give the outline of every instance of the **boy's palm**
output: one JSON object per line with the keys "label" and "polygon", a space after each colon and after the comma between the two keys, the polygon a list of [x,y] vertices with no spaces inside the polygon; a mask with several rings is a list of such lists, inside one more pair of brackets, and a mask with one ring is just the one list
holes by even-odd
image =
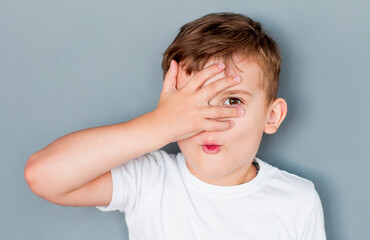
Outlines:
{"label": "boy's palm", "polygon": [[205,86],[203,86],[206,81],[215,75],[223,71],[224,65],[221,69],[218,64],[211,65],[203,69],[197,73],[187,82],[185,86],[180,89],[176,89],[179,68],[176,61],[171,60],[170,67],[166,74],[158,105],[155,111],[166,123],[165,125],[167,129],[172,135],[172,141],[178,141],[195,135],[203,131],[218,131],[230,129],[233,124],[233,120],[216,120],[219,118],[239,117],[238,108],[229,105],[221,106],[212,106],[208,104],[209,100],[225,89],[235,85],[238,83],[230,76],[220,79]]}

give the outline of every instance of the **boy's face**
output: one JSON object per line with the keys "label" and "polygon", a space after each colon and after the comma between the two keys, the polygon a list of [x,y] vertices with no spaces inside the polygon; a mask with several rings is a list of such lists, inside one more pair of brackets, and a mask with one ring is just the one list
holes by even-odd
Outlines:
{"label": "boy's face", "polygon": [[[229,69],[230,74],[236,74],[241,77],[241,82],[234,86],[225,89],[210,100],[209,105],[222,105],[243,106],[245,114],[241,117],[233,118],[225,118],[221,120],[229,119],[234,121],[234,126],[228,130],[220,131],[204,131],[189,138],[178,141],[178,145],[185,157],[187,166],[189,170],[193,175],[210,184],[228,186],[240,184],[248,181],[254,178],[256,173],[255,169],[251,164],[258,150],[262,137],[263,133],[267,127],[278,122],[276,129],[286,115],[284,113],[280,123],[278,115],[272,110],[275,104],[280,105],[284,100],[280,99],[271,104],[266,113],[265,106],[265,92],[257,87],[257,83],[262,77],[262,71],[256,63],[247,60],[242,61],[234,55],[234,62],[242,72],[238,72],[237,68]],[[187,76],[183,68],[179,66],[177,84],[177,89],[182,88],[190,79],[194,74]],[[204,152],[202,146],[208,141],[213,142],[218,145],[221,145],[221,149],[215,154],[211,154]],[[221,78],[226,77],[225,70],[206,81],[205,86]],[[225,92],[231,90],[243,90],[248,91],[252,95],[234,94],[225,94]],[[220,61],[210,60],[203,68]],[[274,131],[270,129],[268,133],[273,133]]]}

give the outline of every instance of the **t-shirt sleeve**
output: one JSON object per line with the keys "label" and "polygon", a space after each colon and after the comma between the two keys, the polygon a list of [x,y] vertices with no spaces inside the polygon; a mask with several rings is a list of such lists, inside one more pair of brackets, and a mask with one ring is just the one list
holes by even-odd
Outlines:
{"label": "t-shirt sleeve", "polygon": [[111,202],[106,206],[96,206],[96,208],[102,211],[113,211],[117,210],[126,213],[132,211],[136,201],[140,200],[140,196],[148,194],[151,191],[155,189],[155,184],[158,184],[163,177],[162,157],[165,155],[163,150],[155,150],[157,151],[150,152],[131,160],[112,169],[111,171],[113,186],[113,190]]}
{"label": "t-shirt sleeve", "polygon": [[324,222],[324,217],[323,210],[320,198],[315,188],[314,189],[314,193],[313,191],[314,199],[312,209],[307,220],[306,221],[301,235],[300,240],[326,240],[326,236]]}

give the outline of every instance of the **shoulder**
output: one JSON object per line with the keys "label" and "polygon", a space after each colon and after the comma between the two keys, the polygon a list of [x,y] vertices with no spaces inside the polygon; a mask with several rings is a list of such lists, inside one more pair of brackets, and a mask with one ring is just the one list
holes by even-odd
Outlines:
{"label": "shoulder", "polygon": [[153,151],[146,154],[148,158],[150,158],[158,162],[158,164],[163,165],[167,164],[167,165],[175,162],[176,160],[176,154],[171,153],[164,151],[166,150],[159,149],[154,151]]}
{"label": "shoulder", "polygon": [[276,188],[277,187],[281,188],[281,190],[293,191],[306,192],[312,192],[314,189],[314,183],[310,180],[308,179],[293,173],[281,169],[261,160],[259,161],[262,161],[266,169],[270,172],[269,181],[272,184],[276,184]]}
{"label": "shoulder", "polygon": [[270,173],[269,177],[266,183],[270,188],[279,193],[279,195],[284,197],[286,201],[294,205],[298,205],[298,208],[308,208],[314,204],[318,195],[315,186],[314,182],[308,179],[293,173],[283,170],[271,165],[267,162],[263,162],[266,169],[268,169]]}
{"label": "shoulder", "polygon": [[302,228],[304,223],[314,214],[321,214],[322,210],[320,197],[316,189],[313,181],[293,173],[275,167],[266,162],[262,162],[266,170],[270,173],[265,186],[265,192],[273,193],[269,197],[275,204],[279,203],[282,208],[290,212],[296,223],[297,227]]}
{"label": "shoulder", "polygon": [[176,158],[176,154],[169,153],[164,150],[160,149],[153,151],[148,154],[152,154],[155,158],[160,159],[174,159]]}
{"label": "shoulder", "polygon": [[154,162],[160,165],[163,165],[163,162],[166,161],[173,159],[172,160],[176,158],[176,155],[174,154],[169,153],[161,149],[160,149],[149,152],[148,152],[136,158],[129,161],[130,162],[134,162],[138,164],[154,163]]}
{"label": "shoulder", "polygon": [[149,152],[148,152],[130,161],[133,166],[134,164],[137,168],[138,167],[140,166],[144,168],[155,169],[153,168],[161,169],[168,168],[173,165],[177,165],[176,156],[176,154],[169,153],[161,149],[159,149]]}

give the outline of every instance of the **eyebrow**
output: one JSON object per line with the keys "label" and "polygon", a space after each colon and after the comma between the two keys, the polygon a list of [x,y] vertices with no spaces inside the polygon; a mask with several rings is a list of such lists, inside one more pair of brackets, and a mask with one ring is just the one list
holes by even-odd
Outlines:
{"label": "eyebrow", "polygon": [[240,90],[236,89],[238,90],[230,90],[222,92],[221,94],[237,94],[250,95],[248,96],[252,97],[254,96],[249,92],[244,90]]}

